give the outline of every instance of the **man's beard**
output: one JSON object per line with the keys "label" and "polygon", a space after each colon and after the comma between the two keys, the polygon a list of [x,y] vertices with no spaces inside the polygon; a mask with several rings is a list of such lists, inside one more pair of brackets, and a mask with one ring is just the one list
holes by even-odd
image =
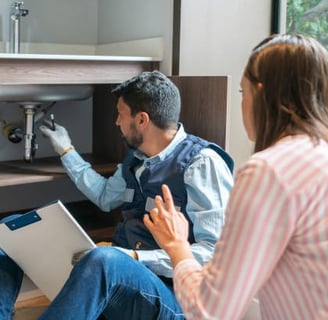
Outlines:
{"label": "man's beard", "polygon": [[131,123],[130,130],[131,128],[130,133],[131,131],[130,137],[127,137],[122,135],[122,138],[125,143],[129,148],[136,149],[143,143],[143,136],[139,133],[137,131],[133,123],[132,125]]}

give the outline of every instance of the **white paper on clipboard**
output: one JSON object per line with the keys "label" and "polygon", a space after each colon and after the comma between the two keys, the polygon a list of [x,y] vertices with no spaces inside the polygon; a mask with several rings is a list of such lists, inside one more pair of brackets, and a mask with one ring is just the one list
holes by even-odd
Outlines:
{"label": "white paper on clipboard", "polygon": [[71,263],[73,254],[96,247],[94,243],[61,202],[60,200],[38,209],[24,214],[22,216],[8,222],[0,224],[0,247],[15,261],[42,292],[52,301],[58,293],[68,278],[73,266]]}

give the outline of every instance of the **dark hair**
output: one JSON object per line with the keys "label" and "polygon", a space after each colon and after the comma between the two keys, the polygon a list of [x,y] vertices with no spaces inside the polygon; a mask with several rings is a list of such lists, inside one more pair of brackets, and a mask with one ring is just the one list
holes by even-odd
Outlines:
{"label": "dark hair", "polygon": [[152,122],[158,127],[162,129],[166,129],[174,125],[175,127],[179,119],[181,106],[180,95],[178,88],[163,74],[157,70],[152,72],[144,72],[139,75],[132,78],[117,86],[112,92],[118,97],[122,97],[124,101],[131,109],[131,115],[135,115],[139,112],[147,112]]}
{"label": "dark hair", "polygon": [[[245,77],[254,84],[253,115],[256,139],[255,144],[255,151],[260,151],[271,145],[283,136],[291,134],[304,133],[310,136],[316,144],[320,138],[327,140],[328,120],[328,57],[327,52],[321,44],[312,38],[301,35],[272,35],[261,42],[252,51],[244,73]],[[259,89],[254,89],[260,83]]]}

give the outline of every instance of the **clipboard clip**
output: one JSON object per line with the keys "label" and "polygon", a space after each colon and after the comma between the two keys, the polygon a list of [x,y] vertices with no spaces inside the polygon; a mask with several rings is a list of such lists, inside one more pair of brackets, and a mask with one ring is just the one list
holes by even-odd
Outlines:
{"label": "clipboard clip", "polygon": [[36,211],[31,211],[15,219],[9,221],[4,224],[12,231],[19,229],[34,223],[38,221],[42,220],[42,219]]}

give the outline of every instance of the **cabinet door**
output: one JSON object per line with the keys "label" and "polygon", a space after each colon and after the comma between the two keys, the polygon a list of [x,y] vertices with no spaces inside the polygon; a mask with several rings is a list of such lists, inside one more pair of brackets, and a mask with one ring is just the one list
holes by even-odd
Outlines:
{"label": "cabinet door", "polygon": [[180,90],[182,105],[180,118],[187,132],[201,137],[208,140],[216,143],[225,149],[227,145],[228,121],[230,97],[230,77],[226,76],[174,76],[170,78],[177,86]]}

